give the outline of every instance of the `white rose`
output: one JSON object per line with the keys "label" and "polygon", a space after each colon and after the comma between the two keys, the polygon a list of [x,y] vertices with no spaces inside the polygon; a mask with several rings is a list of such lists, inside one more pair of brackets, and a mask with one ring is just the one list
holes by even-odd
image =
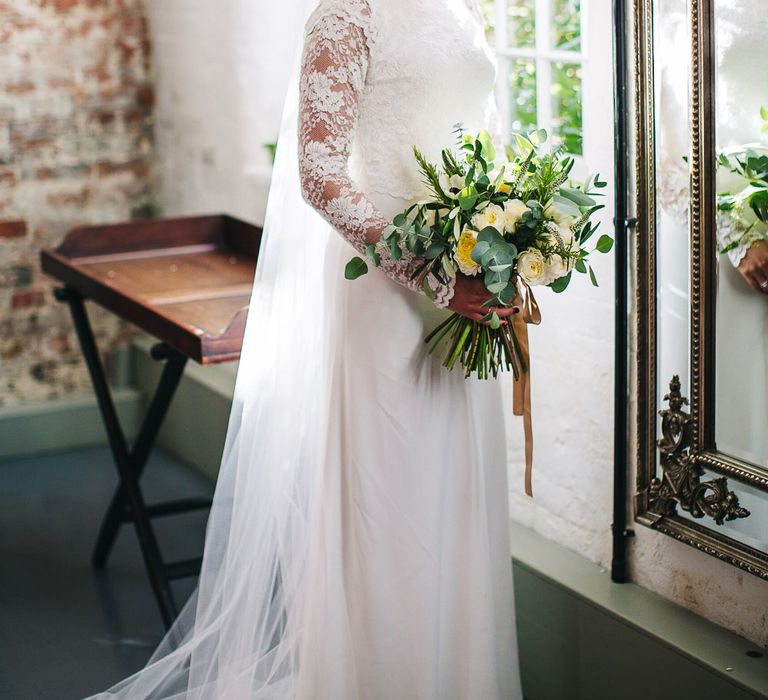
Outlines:
{"label": "white rose", "polygon": [[558,225],[559,233],[565,247],[569,249],[574,241],[574,235],[571,226],[573,225],[574,221],[573,217],[565,217]]}
{"label": "white rose", "polygon": [[504,222],[505,210],[499,205],[492,204],[487,206],[481,211],[475,214],[471,220],[473,228],[479,231],[486,227],[491,226],[497,229],[497,231],[502,232],[504,228]]}
{"label": "white rose", "polygon": [[511,233],[515,230],[517,224],[524,214],[530,210],[521,200],[517,199],[509,200],[504,203],[504,226],[505,230]]}
{"label": "white rose", "polygon": [[458,175],[449,176],[444,173],[439,177],[440,185],[445,194],[454,199],[458,199],[458,194],[464,187],[464,178]]}
{"label": "white rose", "polygon": [[532,286],[549,284],[548,266],[541,251],[535,248],[529,248],[518,257],[517,266],[517,271],[522,279]]}
{"label": "white rose", "polygon": [[562,245],[566,250],[573,249],[574,247],[578,248],[578,245],[574,238],[574,235],[571,229],[573,222],[573,217],[566,217],[559,223],[552,220],[545,222],[544,227],[549,234],[550,243],[558,248]]}
{"label": "white rose", "polygon": [[547,266],[546,275],[547,281],[543,284],[548,284],[566,275],[570,270],[570,265],[565,263],[560,256],[556,254],[553,254]]}
{"label": "white rose", "polygon": [[545,207],[544,212],[545,218],[553,220],[559,224],[565,219],[569,219],[573,220],[573,216],[575,208],[569,210],[565,205],[560,205],[551,200],[550,203]]}

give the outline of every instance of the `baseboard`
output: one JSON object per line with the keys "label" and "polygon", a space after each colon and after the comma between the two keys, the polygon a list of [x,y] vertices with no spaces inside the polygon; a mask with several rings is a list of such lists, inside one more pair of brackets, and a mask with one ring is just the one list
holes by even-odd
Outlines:
{"label": "baseboard", "polygon": [[530,700],[615,700],[618,696],[625,700],[678,700],[682,698],[743,700],[768,697],[768,655],[764,649],[635,584],[613,584],[607,572],[581,556],[520,525],[511,524],[512,557],[514,561],[517,620],[526,698]]}
{"label": "baseboard", "polygon": [[[93,394],[25,403],[0,409],[0,459],[32,456],[49,452],[67,451],[92,446],[106,444],[107,439],[96,401]],[[138,431],[143,409],[143,396],[136,388],[120,388],[113,392],[114,402],[124,430],[129,439]]]}

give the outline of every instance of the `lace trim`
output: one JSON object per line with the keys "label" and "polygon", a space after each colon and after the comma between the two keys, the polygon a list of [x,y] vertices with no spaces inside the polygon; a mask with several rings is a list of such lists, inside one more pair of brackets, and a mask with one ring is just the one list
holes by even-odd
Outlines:
{"label": "lace trim", "polygon": [[432,301],[439,308],[447,308],[454,295],[455,290],[456,278],[449,278],[446,286],[436,282],[431,275],[428,279],[429,285],[434,295]]}
{"label": "lace trim", "polygon": [[727,213],[719,211],[717,219],[717,236],[718,248],[721,252],[727,247],[736,243],[735,247],[729,249],[726,253],[732,265],[737,268],[741,263],[749,249],[754,243],[768,238],[765,231],[755,225],[747,232],[748,224],[742,220],[736,212]]}
{"label": "lace trim", "polygon": [[[380,270],[396,282],[422,294],[427,293],[412,276],[424,259],[415,257],[406,249],[397,261],[393,260],[388,247],[380,244],[381,231],[390,223],[368,198],[353,183],[349,173],[349,157],[359,113],[359,100],[365,85],[371,46],[375,39],[370,6],[366,0],[321,0],[320,4],[310,17],[306,25],[300,84],[299,125],[299,171],[303,197],[361,254],[365,254],[367,244],[375,244],[380,255]],[[439,304],[450,298],[452,291],[431,278],[429,284]]]}

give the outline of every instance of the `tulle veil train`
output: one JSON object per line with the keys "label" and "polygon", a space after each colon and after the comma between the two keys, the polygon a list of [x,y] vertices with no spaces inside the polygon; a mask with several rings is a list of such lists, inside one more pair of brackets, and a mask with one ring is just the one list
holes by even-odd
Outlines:
{"label": "tulle veil train", "polygon": [[[297,158],[298,79],[301,49],[298,45],[285,103],[262,239],[220,472],[207,528],[203,562],[198,587],[144,668],[93,699],[119,698],[123,700],[211,700],[215,699],[284,700],[295,697],[302,629],[309,592],[305,583],[310,545],[324,473],[323,464],[337,342],[340,310],[331,286],[337,284],[338,260],[329,259],[328,238],[336,233],[301,197]],[[318,0],[303,0],[305,21]]]}

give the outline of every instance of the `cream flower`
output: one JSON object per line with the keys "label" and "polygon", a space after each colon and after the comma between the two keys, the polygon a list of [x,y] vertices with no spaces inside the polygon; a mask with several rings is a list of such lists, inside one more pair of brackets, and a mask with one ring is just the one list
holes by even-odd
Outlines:
{"label": "cream flower", "polygon": [[464,180],[460,175],[447,176],[447,174],[443,173],[439,179],[441,187],[445,194],[454,199],[458,199],[458,193],[465,187]]}
{"label": "cream flower", "polygon": [[566,217],[558,223],[559,234],[565,247],[570,248],[574,242],[574,234],[571,228],[574,222],[574,217]]}
{"label": "cream flower", "polygon": [[477,242],[478,232],[467,228],[461,233],[454,256],[462,273],[472,276],[476,275],[482,267],[471,258],[471,254]]}
{"label": "cream flower", "polygon": [[544,210],[544,218],[553,220],[559,224],[564,220],[567,219],[573,220],[573,212],[575,208],[570,210],[563,206],[551,200]]}
{"label": "cream flower", "polygon": [[504,231],[505,219],[505,211],[500,205],[490,204],[481,211],[477,213],[473,216],[471,221],[473,226],[479,231],[489,226],[496,228],[500,232]]}
{"label": "cream flower", "polygon": [[504,203],[504,229],[508,232],[513,232],[516,228],[517,224],[524,214],[530,210],[520,199],[513,199]]}
{"label": "cream flower", "polygon": [[518,257],[517,266],[517,271],[521,278],[531,286],[544,285],[549,284],[548,265],[541,251],[535,248],[528,248]]}
{"label": "cream flower", "polygon": [[566,217],[560,221],[560,223],[551,220],[544,223],[544,229],[548,232],[551,244],[560,248],[560,245],[567,250],[575,251],[578,250],[578,243],[575,239],[574,234],[571,228],[573,221],[573,217]]}
{"label": "cream flower", "polygon": [[559,254],[554,254],[547,265],[546,274],[547,281],[542,284],[548,284],[564,276],[569,273],[572,267],[569,260],[563,261]]}

